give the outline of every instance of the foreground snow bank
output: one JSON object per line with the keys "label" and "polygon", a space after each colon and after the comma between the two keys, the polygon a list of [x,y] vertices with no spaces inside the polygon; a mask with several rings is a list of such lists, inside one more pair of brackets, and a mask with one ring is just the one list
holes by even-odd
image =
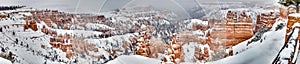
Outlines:
{"label": "foreground snow bank", "polygon": [[[264,37],[262,43],[258,44],[259,45],[254,46],[251,48],[233,56],[228,57],[223,59],[212,62],[209,63],[214,64],[271,64],[275,57],[276,57],[277,53],[279,53],[280,49],[284,44],[284,40],[286,27],[283,27],[283,28],[276,31],[277,30],[273,30],[269,32],[264,34],[265,40]],[[279,25],[281,23],[285,23],[283,22],[277,22],[273,25]]]}
{"label": "foreground snow bank", "polygon": [[121,56],[120,56],[117,58],[113,60],[108,62],[107,64],[161,64],[162,61],[155,59],[142,56],[136,55],[123,55]]}
{"label": "foreground snow bank", "polygon": [[12,62],[6,59],[0,57],[0,64],[12,64]]}

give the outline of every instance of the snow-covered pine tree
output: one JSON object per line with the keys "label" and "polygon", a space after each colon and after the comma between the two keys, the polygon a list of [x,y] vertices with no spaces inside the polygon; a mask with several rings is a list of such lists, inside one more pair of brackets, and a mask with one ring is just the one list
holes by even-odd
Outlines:
{"label": "snow-covered pine tree", "polygon": [[278,2],[282,5],[286,6],[287,7],[291,5],[297,6],[295,8],[297,13],[299,13],[299,8],[300,0],[281,0]]}

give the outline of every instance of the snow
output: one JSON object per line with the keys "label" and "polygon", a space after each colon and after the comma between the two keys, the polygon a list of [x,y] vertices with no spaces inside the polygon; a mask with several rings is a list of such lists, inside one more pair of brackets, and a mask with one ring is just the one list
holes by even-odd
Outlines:
{"label": "snow", "polygon": [[[1,43],[3,43],[3,46],[8,47],[15,55],[17,60],[18,61],[13,63],[35,64],[39,64],[48,63],[53,64],[64,63],[73,62],[71,61],[75,59],[73,58],[66,58],[66,53],[59,49],[55,48],[52,47],[49,42],[50,42],[50,37],[52,37],[41,32],[41,30],[35,31],[29,29],[25,31],[23,31],[24,27],[22,27],[25,23],[25,20],[19,19],[17,18],[22,18],[24,14],[26,16],[30,16],[29,12],[22,12],[19,14],[14,14],[13,18],[16,18],[16,20],[9,19],[7,20],[0,21],[0,25],[2,26],[6,26],[6,25],[10,27],[9,29],[3,29],[3,31],[0,35],[1,36],[0,39]],[[120,46],[122,46],[123,42],[128,42],[130,37],[134,36],[131,34],[126,34],[122,35],[115,35],[110,37],[97,39],[85,39],[86,42],[96,44],[96,48],[98,48],[99,52],[87,52],[93,55],[102,55],[107,59],[101,59],[100,63],[102,63],[108,59],[111,59],[108,57],[112,54],[109,52],[105,51],[108,49],[119,48],[122,50],[124,49]],[[88,30],[72,30],[56,29],[49,27],[43,22],[39,23],[37,23],[38,29],[40,29],[45,25],[47,29],[55,31],[59,34],[70,34],[72,37],[73,35],[85,37],[103,34],[103,32],[96,31],[92,31],[92,30],[97,29],[107,29],[114,30],[115,28],[102,24],[98,24],[88,23],[85,25],[87,29],[91,29],[90,31]],[[79,63],[87,63],[96,61],[98,60],[92,60],[84,58],[80,58],[79,56],[76,56],[77,58],[79,57]],[[125,20],[123,19],[119,19],[115,20],[114,17],[111,22],[115,23],[120,20]],[[21,26],[21,27],[11,26],[13,24],[21,24]],[[162,23],[167,24],[169,24],[169,22],[165,20],[162,20]],[[120,55],[124,52],[117,52],[119,51],[115,52],[119,55]],[[12,31],[16,32],[17,30],[16,35],[12,35]],[[45,49],[41,48],[41,45],[45,45]],[[17,42],[18,44],[15,41],[17,38],[19,42]],[[66,44],[70,44],[68,40],[68,43],[64,43]],[[128,20],[130,19],[128,18],[124,18]],[[161,61],[157,60],[155,60],[159,62]],[[37,38],[32,38],[32,37],[36,37]],[[146,19],[148,18],[143,18]]]}
{"label": "snow", "polygon": [[[164,55],[164,58],[166,58],[166,62],[164,63],[172,63],[170,57],[172,56]],[[168,50],[170,51],[169,48]]]}
{"label": "snow", "polygon": [[[1,26],[9,26],[9,28],[3,29],[2,28],[3,32],[0,33],[0,37],[1,36],[0,40],[2,44],[4,48],[5,47],[12,52],[15,59],[14,58],[16,64],[20,63],[25,64],[41,64],[45,62],[49,63],[53,63],[56,64],[60,62],[65,62],[69,60],[69,59],[66,58],[66,54],[62,51],[58,49],[52,49],[50,44],[49,41],[50,36],[46,35],[38,30],[39,31],[34,31],[30,29],[23,31],[24,27],[22,25],[24,25],[26,21],[18,18],[21,18],[23,14],[26,15],[30,15],[30,13],[28,12],[23,12],[25,13],[16,14],[12,17],[17,19],[15,20],[10,19],[6,20],[0,21]],[[54,58],[52,57],[57,56],[57,58],[56,58],[52,61],[48,58]],[[41,45],[45,45],[45,49],[41,48]],[[12,25],[17,24],[21,26],[17,27],[19,26],[14,26]],[[15,31],[15,35],[11,34]],[[45,59],[45,56],[49,57],[47,58],[49,59]],[[6,64],[11,64],[11,62],[9,63],[3,63]],[[38,26],[41,26],[41,24],[38,24]],[[36,37],[37,38],[32,38],[32,37]],[[2,64],[2,59],[1,62],[0,64]],[[3,47],[1,46],[0,46],[1,48]],[[56,61],[59,60],[61,61]]]}
{"label": "snow", "polygon": [[163,24],[170,24],[170,22],[166,20],[161,20],[163,21],[159,23]]}
{"label": "snow", "polygon": [[297,59],[297,58],[299,51],[298,53],[299,49],[298,51],[299,47],[299,46],[298,42],[299,44],[298,36],[299,28],[298,28],[300,25],[299,23],[295,23],[293,26],[293,31],[289,33],[287,33],[291,36],[288,40],[288,42],[285,42],[285,46],[283,47],[281,52],[280,52],[278,57],[276,57],[276,61],[280,63],[281,61],[281,63],[285,63],[285,64],[289,63],[290,60],[292,63],[295,63]]}
{"label": "snow", "polygon": [[8,60],[1,57],[0,56],[0,61],[1,63],[0,64],[12,64],[12,62]]}
{"label": "snow", "polygon": [[[297,58],[296,63],[299,63],[300,61],[300,56],[295,57]],[[300,52],[298,52],[298,56],[300,53]]]}
{"label": "snow", "polygon": [[[293,55],[289,55],[294,53],[292,52],[296,52],[294,50],[294,45],[297,45],[294,43],[299,43],[294,41],[297,40],[298,33],[293,33],[289,41],[291,42],[288,43],[288,47],[283,49],[279,56],[280,56],[280,61],[286,64],[287,64],[289,60],[284,60],[284,58],[289,58]],[[295,29],[294,32],[299,32],[299,29]],[[296,59],[293,59],[297,57],[294,57],[292,60],[292,62],[295,62]],[[297,56],[297,55],[298,54],[294,55]],[[297,51],[296,53],[298,53]]]}
{"label": "snow", "polygon": [[146,27],[143,23],[141,27],[142,28],[146,28]]}
{"label": "snow", "polygon": [[[269,33],[265,33],[264,35],[265,38],[261,43],[254,46],[251,46],[253,47],[246,50],[243,51],[245,52],[241,52],[233,56],[228,57],[223,59],[211,62],[208,63],[217,64],[268,64],[272,63],[272,62],[276,56],[280,49],[283,45],[284,41],[285,33],[286,28],[284,27],[285,28],[275,31],[270,31]],[[234,50],[236,50],[240,47],[235,48],[234,46],[233,49]],[[275,25],[279,24],[277,23],[273,24]],[[272,35],[272,34],[276,34],[277,35]],[[239,43],[238,47],[240,45]],[[246,43],[241,43],[244,44]],[[243,47],[245,46],[240,46]]]}
{"label": "snow", "polygon": [[293,28],[298,27],[300,27],[300,24],[298,23],[294,23],[293,27],[292,25]]}
{"label": "snow", "polygon": [[[252,44],[247,45],[247,43],[253,39],[254,37],[250,38],[249,39],[242,42],[232,47],[234,54],[233,52],[234,55],[242,52],[248,49],[248,48],[252,48],[252,47],[260,44],[261,42],[260,41],[254,42],[250,43]],[[264,34],[263,35],[262,37],[265,37],[271,32],[267,32]]]}
{"label": "snow", "polygon": [[185,23],[188,22],[189,22],[187,26],[188,28],[192,28],[194,24],[204,26],[208,26],[208,21],[203,21],[199,19],[193,19],[184,21]]}
{"label": "snow", "polygon": [[97,24],[91,23],[87,23],[86,26],[87,29],[92,29],[90,30],[97,29],[116,29],[103,24]]}
{"label": "snow", "polygon": [[[260,45],[262,42],[260,42],[260,40],[255,42],[251,42],[251,43],[247,45],[247,43],[251,41],[251,40],[255,38],[255,36],[254,36],[250,38],[249,39],[242,42],[232,47],[234,53],[233,54],[241,53],[242,52],[248,49],[253,47],[254,46]],[[285,24],[287,21],[287,19],[279,18],[280,19],[276,19],[276,21],[271,29],[272,30],[270,31],[269,31],[262,34],[261,40],[265,40],[263,39],[265,38],[269,35],[273,33],[271,31],[275,31],[277,26],[280,24]]]}
{"label": "snow", "polygon": [[300,14],[298,13],[293,13],[295,14],[290,14],[287,16],[299,17],[300,17]]}
{"label": "snow", "polygon": [[[298,54],[299,53],[299,50],[295,50],[294,52],[297,52],[294,55],[292,62],[294,62],[295,63],[298,58],[297,58],[299,54]],[[297,44],[295,49],[299,49],[299,42],[297,42],[298,43],[298,45]],[[299,40],[298,40],[299,41]]]}
{"label": "snow", "polygon": [[33,15],[29,12],[19,12],[19,14],[27,16],[31,16]]}
{"label": "snow", "polygon": [[[198,35],[202,36],[206,35],[204,34],[206,33],[201,30],[197,30],[192,32],[194,35]],[[205,37],[200,37],[203,38]]]}
{"label": "snow", "polygon": [[[194,62],[196,59],[194,55],[195,55],[195,50],[196,52],[195,48],[200,48],[198,49],[202,50],[201,54],[204,54],[204,48],[207,48],[209,52],[208,54],[211,55],[212,54],[212,50],[210,50],[210,48],[208,44],[203,44],[205,45],[201,44],[200,44],[196,42],[190,42],[183,44],[182,48],[183,54],[183,58],[185,63],[188,62]],[[212,58],[212,56],[208,57],[211,58]]]}
{"label": "snow", "polygon": [[[59,49],[53,49],[49,47],[53,47],[48,43],[51,36],[46,35],[40,32],[40,30],[34,31],[30,29],[22,32],[23,27],[13,27],[0,34],[0,41],[3,41],[4,45],[9,47],[15,54],[20,61],[15,63],[34,64],[41,64],[44,62],[52,64],[64,63],[71,62],[70,60],[75,59],[73,58],[68,59],[64,57],[67,55]],[[275,53],[277,53],[279,48],[282,46],[282,42],[284,38],[285,29],[277,30],[279,31],[275,31],[273,26],[272,31],[268,32],[263,35],[264,38],[262,42],[253,42],[247,46],[247,42],[251,40],[252,38],[241,43],[233,47],[234,52],[240,52],[234,55],[227,58],[212,62],[208,63],[217,64],[242,64],[247,63],[254,64],[258,63],[259,64],[268,64],[273,58]],[[164,16],[165,11],[161,12],[154,11],[152,10],[148,11],[148,9],[140,9],[136,11],[134,7],[132,10],[126,11],[125,9],[121,9],[121,12],[116,12],[116,14],[105,14],[105,18],[106,16],[112,17],[113,19],[109,21],[113,24],[121,25],[124,26],[123,22],[126,22],[134,24],[139,24],[138,20],[144,19],[154,23],[153,17],[147,17],[147,15],[154,15],[161,18],[165,18],[163,20],[159,19],[158,23],[161,25],[165,24],[170,25],[168,24],[173,24],[169,18],[164,17],[169,17],[168,15]],[[129,34],[114,35],[106,38],[84,39],[84,41],[89,43],[96,44],[96,48],[98,48],[99,52],[89,53],[95,55],[103,55],[107,60],[111,54],[111,53],[104,50],[118,48],[122,50],[122,45],[124,42],[128,42],[129,38],[133,36],[130,32]],[[157,59],[149,58],[137,55],[121,55],[121,52],[117,51],[116,53],[121,56],[113,60],[108,62],[108,64],[124,64],[122,63],[129,64],[127,63],[134,64],[143,64],[147,63],[152,64],[161,64],[162,61]],[[51,30],[57,31],[58,34],[67,34],[79,36],[86,37],[103,34],[103,32],[84,30],[85,28],[80,26],[72,25],[72,27],[80,27],[80,30],[72,30],[54,29],[47,26],[45,27]],[[189,63],[190,62],[194,62],[195,47],[199,47],[202,50],[204,50],[204,47],[210,49],[208,44],[203,45],[193,42],[189,42],[189,44],[183,44],[183,54],[185,62]],[[86,28],[92,30],[97,29],[109,29],[113,30],[117,29],[104,24],[86,23]],[[197,24],[201,25],[206,26],[208,25],[208,21],[204,21],[197,19],[190,19],[187,27],[192,27],[193,24]],[[8,19],[10,20],[1,21],[0,24],[2,25],[21,24],[25,24],[23,20],[19,20],[15,21]],[[179,14],[184,14],[178,16],[189,16],[187,12],[177,7],[172,7],[168,9],[174,10],[176,8],[180,12],[184,11],[186,13],[177,13]],[[15,18],[19,18],[24,17],[21,15],[30,16],[32,15],[28,12],[21,12],[20,14],[16,14]],[[18,39],[24,43],[29,44],[29,47],[25,47],[21,45],[14,43],[15,39]],[[192,31],[193,35],[205,35],[204,31],[198,30],[196,31]],[[95,61],[95,58],[78,58],[81,60],[87,61],[86,63]],[[226,15],[227,10],[215,10],[221,12],[216,14],[220,15]],[[253,11],[254,10],[248,9],[229,9],[235,11],[245,11],[249,12],[249,10]],[[44,57],[45,56],[50,56],[51,59],[54,55],[59,57],[53,61]],[[42,22],[38,24],[39,30],[46,23]],[[171,4],[169,5],[179,5],[170,0]],[[125,6],[134,6],[135,4],[130,3]],[[41,46],[42,44],[46,46],[46,49],[42,49]],[[246,14],[253,16],[256,16],[251,12]],[[13,31],[18,31],[15,35],[11,35]],[[141,28],[147,27],[147,25],[142,24]],[[101,63],[105,61],[105,59],[99,59]],[[161,31],[170,34],[172,33],[166,31]],[[149,5],[153,5],[151,0]],[[28,38],[30,37],[39,37],[37,38]],[[127,25],[125,26],[131,27],[131,25]],[[264,12],[262,11],[255,11],[256,12]],[[177,28],[176,24],[175,27],[170,28]],[[157,5],[153,6],[157,8]],[[209,13],[208,16],[212,16]],[[277,34],[274,37],[273,34]],[[36,52],[30,52],[34,50]],[[250,62],[254,60],[256,62]],[[138,2],[137,0],[133,2]],[[167,0],[163,2],[168,2]],[[289,49],[285,51],[290,51]],[[211,50],[208,51],[211,53]]]}
{"label": "snow", "polygon": [[107,64],[129,64],[127,63],[132,64],[161,64],[162,61],[155,59],[142,56],[136,55],[128,55],[130,56],[126,55],[121,55],[123,56],[120,56],[117,58],[113,60],[108,62]]}
{"label": "snow", "polygon": [[183,54],[185,55],[183,55],[185,62],[193,62],[194,58],[195,48],[197,43],[190,43],[186,44],[182,46],[183,50]]}

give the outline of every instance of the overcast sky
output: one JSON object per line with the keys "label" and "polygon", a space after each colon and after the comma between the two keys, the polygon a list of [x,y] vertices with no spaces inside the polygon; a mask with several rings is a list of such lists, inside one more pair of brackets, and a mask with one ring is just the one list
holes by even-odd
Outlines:
{"label": "overcast sky", "polygon": [[[69,12],[73,12],[78,11],[76,12],[94,13],[103,12],[112,10],[125,7],[139,6],[144,5],[150,5],[159,9],[168,10],[170,10],[176,13],[179,13],[176,15],[189,16],[189,15],[187,11],[194,7],[199,6],[204,7],[202,8],[209,7],[218,7],[227,6],[225,5],[203,5],[203,3],[221,3],[232,2],[236,2],[241,3],[239,2],[249,3],[253,5],[260,5],[268,3],[274,3],[278,0],[196,0],[198,1],[194,0],[0,0],[0,5],[25,5],[28,7],[30,7],[40,9],[56,9],[62,11]],[[239,6],[239,4],[235,4],[233,5]]]}

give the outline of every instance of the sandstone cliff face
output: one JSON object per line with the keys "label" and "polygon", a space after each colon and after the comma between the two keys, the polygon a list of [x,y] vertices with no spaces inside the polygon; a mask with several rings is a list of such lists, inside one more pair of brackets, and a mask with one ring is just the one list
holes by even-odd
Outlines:
{"label": "sandstone cliff face", "polygon": [[[294,27],[294,24],[295,26],[297,22],[298,24],[300,19],[298,15],[297,17],[296,14],[290,14],[288,17],[289,21],[288,19],[287,26],[285,27],[287,27],[286,31],[286,35],[285,39],[286,41],[289,39],[287,39],[289,35],[289,33],[291,33]],[[300,36],[299,33],[298,35]],[[298,39],[300,39],[299,37]]]}
{"label": "sandstone cliff face", "polygon": [[28,21],[27,19],[25,26],[24,24],[24,31],[29,28],[30,28],[35,31],[37,31],[38,30],[36,22],[31,20],[32,21]]}
{"label": "sandstone cliff face", "polygon": [[210,33],[210,37],[212,41],[212,43],[224,43],[227,47],[229,46],[233,46],[239,43],[240,42],[241,42],[252,37],[253,36],[252,23],[241,24],[237,24],[231,23],[233,24],[219,24],[215,25],[215,27],[211,29],[213,30],[208,33]]}
{"label": "sandstone cliff face", "polygon": [[5,14],[0,14],[0,18],[3,19],[7,17],[9,15]]}
{"label": "sandstone cliff face", "polygon": [[228,11],[226,16],[226,20],[224,22],[218,23],[217,23],[210,29],[213,29],[209,32],[208,39],[210,39],[212,43],[226,44],[224,45],[227,47],[233,46],[243,41],[252,37],[253,35],[253,26],[252,22],[251,17],[245,14],[245,12],[240,13],[231,11]]}
{"label": "sandstone cliff face", "polygon": [[255,31],[258,31],[260,27],[261,28],[266,28],[270,29],[273,25],[278,17],[280,16],[279,13],[272,12],[268,12],[266,13],[262,13],[258,15],[257,16],[256,26],[254,27],[256,27]]}
{"label": "sandstone cliff face", "polygon": [[64,52],[66,53],[66,57],[69,58],[73,57],[75,54],[73,51],[74,47],[73,45],[75,44],[71,42],[70,35],[69,37],[66,33],[65,35],[56,37],[57,38],[50,38],[50,44],[54,47],[60,49]]}
{"label": "sandstone cliff face", "polygon": [[184,43],[177,42],[177,38],[176,34],[173,34],[172,37],[172,41],[170,41],[168,45],[166,50],[166,54],[164,58],[164,62],[171,62],[175,64],[177,64],[181,62],[182,60],[183,62],[182,53],[182,44]]}

